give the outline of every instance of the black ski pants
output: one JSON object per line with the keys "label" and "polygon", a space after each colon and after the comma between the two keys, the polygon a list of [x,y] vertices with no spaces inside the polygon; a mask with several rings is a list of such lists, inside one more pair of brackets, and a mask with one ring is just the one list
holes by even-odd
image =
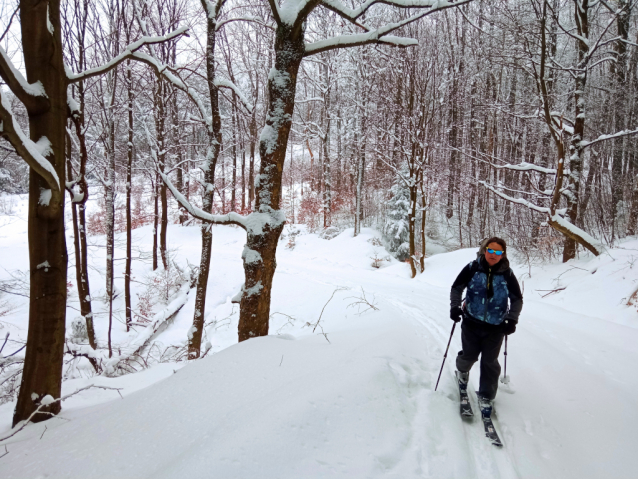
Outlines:
{"label": "black ski pants", "polygon": [[498,359],[504,336],[503,332],[495,332],[480,330],[462,322],[462,350],[458,352],[456,363],[457,370],[468,373],[481,354],[480,369],[480,379],[479,394],[490,399],[494,399],[498,388],[498,380],[500,375],[501,369]]}

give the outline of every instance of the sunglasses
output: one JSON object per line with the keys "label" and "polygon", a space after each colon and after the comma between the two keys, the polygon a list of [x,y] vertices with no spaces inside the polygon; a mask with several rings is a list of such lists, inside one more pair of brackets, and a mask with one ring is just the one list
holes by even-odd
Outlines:
{"label": "sunglasses", "polygon": [[505,252],[503,251],[496,250],[490,249],[486,249],[487,253],[494,254],[496,254],[498,256],[502,255]]}

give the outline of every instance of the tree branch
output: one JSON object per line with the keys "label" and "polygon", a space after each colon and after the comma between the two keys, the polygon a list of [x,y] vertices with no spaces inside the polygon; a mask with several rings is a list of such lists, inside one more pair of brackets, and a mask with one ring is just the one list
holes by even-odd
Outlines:
{"label": "tree branch", "polygon": [[216,224],[233,224],[241,227],[246,230],[248,226],[246,222],[246,218],[234,212],[231,212],[225,215],[215,215],[208,213],[201,209],[191,204],[177,189],[166,175],[161,172],[158,172],[164,182],[180,205],[186,209],[192,216],[207,223]]}
{"label": "tree branch", "polygon": [[359,17],[373,5],[379,3],[385,4],[402,8],[429,8],[429,10],[420,12],[402,21],[389,24],[374,30],[359,34],[339,36],[307,44],[304,53],[305,57],[333,49],[360,46],[368,44],[386,44],[401,47],[417,45],[417,40],[407,38],[391,36],[387,34],[440,10],[459,6],[468,3],[473,0],[464,0],[453,4],[444,0],[369,0],[357,10],[348,9],[337,0],[325,0],[332,10],[340,9],[340,13],[355,19]]}
{"label": "tree branch", "polygon": [[43,112],[49,109],[50,103],[43,86],[41,82],[30,84],[24,77],[20,71],[16,69],[4,49],[0,46],[0,76],[5,82],[13,93],[24,105],[30,113],[35,114]]}
{"label": "tree branch", "polygon": [[540,207],[526,200],[519,198],[514,198],[499,191],[495,188],[484,181],[478,183],[503,199],[511,202],[525,206],[530,209],[547,214],[547,221],[550,226],[556,230],[584,247],[596,256],[600,255],[604,250],[604,245],[583,230],[568,221],[557,213],[552,214],[550,208]]}
{"label": "tree branch", "polygon": [[23,131],[13,116],[10,105],[6,96],[0,91],[0,118],[1,124],[0,135],[7,139],[21,158],[39,175],[46,181],[51,190],[51,196],[49,200],[49,205],[53,206],[62,204],[63,194],[58,176],[53,166],[45,156],[52,153],[49,140],[45,137],[41,138],[37,143],[32,141]]}
{"label": "tree branch", "polygon": [[89,69],[79,73],[75,74],[71,72],[67,72],[68,82],[72,83],[105,73],[118,65],[125,60],[132,58],[137,58],[135,54],[137,50],[146,45],[151,45],[165,42],[183,35],[188,36],[187,32],[188,27],[184,26],[164,36],[152,37],[146,35],[130,45],[121,53],[105,64],[95,68]]}
{"label": "tree branch", "polygon": [[602,135],[594,140],[590,141],[581,141],[580,144],[581,148],[589,147],[597,143],[608,140],[636,134],[638,134],[638,129],[633,130],[626,130],[620,131],[616,133],[607,135]]}

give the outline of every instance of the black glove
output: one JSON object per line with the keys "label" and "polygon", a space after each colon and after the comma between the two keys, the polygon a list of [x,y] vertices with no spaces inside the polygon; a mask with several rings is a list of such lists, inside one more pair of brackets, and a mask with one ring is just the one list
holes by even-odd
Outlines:
{"label": "black glove", "polygon": [[460,306],[456,306],[451,308],[450,313],[450,318],[455,322],[459,322],[462,318],[463,314],[463,310]]}
{"label": "black glove", "polygon": [[515,321],[509,320],[505,320],[504,323],[503,334],[508,335],[513,334],[516,330],[517,322]]}

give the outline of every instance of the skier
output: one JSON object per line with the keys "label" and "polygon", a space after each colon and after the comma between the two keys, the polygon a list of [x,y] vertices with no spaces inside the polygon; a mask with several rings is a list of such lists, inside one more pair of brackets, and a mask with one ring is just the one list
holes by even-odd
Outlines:
{"label": "skier", "polygon": [[[477,393],[480,410],[489,417],[498,386],[498,380],[501,370],[498,358],[504,337],[515,332],[518,319],[523,303],[520,287],[507,258],[505,241],[497,237],[493,237],[483,242],[475,260],[465,266],[452,285],[450,297],[451,307],[450,318],[456,322],[462,320],[462,349],[456,358],[457,376],[460,388],[467,387],[470,369],[481,354],[480,371],[480,385]],[[463,292],[467,287],[467,293],[464,303],[462,299]]]}

